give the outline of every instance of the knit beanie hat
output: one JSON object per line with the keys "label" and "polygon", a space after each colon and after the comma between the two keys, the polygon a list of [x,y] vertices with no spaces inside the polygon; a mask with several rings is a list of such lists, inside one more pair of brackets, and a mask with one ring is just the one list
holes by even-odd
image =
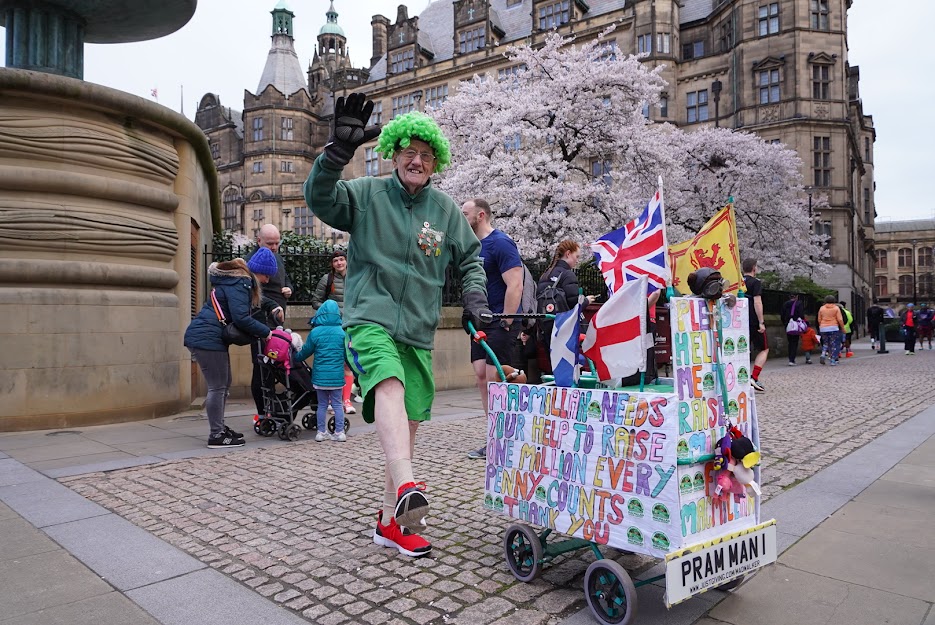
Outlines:
{"label": "knit beanie hat", "polygon": [[275,256],[268,248],[260,247],[249,260],[247,265],[252,273],[273,276],[278,274],[278,267]]}

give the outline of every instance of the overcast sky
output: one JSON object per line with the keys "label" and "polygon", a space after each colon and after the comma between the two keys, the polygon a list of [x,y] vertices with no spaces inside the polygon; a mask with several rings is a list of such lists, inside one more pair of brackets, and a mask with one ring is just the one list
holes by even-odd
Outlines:
{"label": "overcast sky", "polygon": [[[876,201],[879,220],[893,220],[935,217],[930,152],[935,144],[935,126],[924,112],[935,104],[935,81],[930,80],[935,61],[935,47],[927,44],[935,17],[935,0],[899,0],[898,5],[877,0],[855,0],[849,14],[850,64],[860,66],[863,112],[872,115],[877,132],[874,163],[877,186]],[[255,93],[270,45],[271,11],[277,0],[199,0],[194,18],[178,32],[158,40],[131,44],[85,45],[85,79],[151,99],[151,89],[157,89],[159,103],[180,111],[184,87],[184,113],[191,119],[201,97],[208,92],[218,93],[224,105],[242,109],[244,88]],[[338,21],[346,33],[354,66],[368,66],[371,53],[371,15],[382,14],[394,22],[399,0],[335,0]],[[295,14],[295,47],[303,68],[311,61],[318,30],[324,22],[329,0],[287,0]],[[429,5],[427,0],[413,0],[408,4],[411,17]]]}

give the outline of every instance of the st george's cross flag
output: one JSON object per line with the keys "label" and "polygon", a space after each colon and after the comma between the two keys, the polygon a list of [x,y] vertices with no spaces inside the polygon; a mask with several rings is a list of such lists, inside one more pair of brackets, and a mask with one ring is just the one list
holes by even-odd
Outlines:
{"label": "st george's cross flag", "polygon": [[645,371],[647,349],[644,335],[647,313],[647,278],[643,276],[634,281],[628,282],[614,293],[601,307],[592,319],[582,346],[583,353],[594,362],[600,382],[631,375],[636,371]]}
{"label": "st george's cross flag", "polygon": [[580,332],[580,303],[570,310],[556,314],[550,344],[550,358],[556,386],[572,387],[577,383],[577,370],[575,366],[577,362],[578,343]]}
{"label": "st george's cross flag", "polygon": [[661,177],[658,189],[639,217],[620,228],[604,235],[591,244],[591,248],[595,256],[595,261],[605,280],[610,294],[618,290],[626,281],[633,281],[642,276],[648,277],[648,293],[666,287],[671,276],[667,262],[664,211]]}

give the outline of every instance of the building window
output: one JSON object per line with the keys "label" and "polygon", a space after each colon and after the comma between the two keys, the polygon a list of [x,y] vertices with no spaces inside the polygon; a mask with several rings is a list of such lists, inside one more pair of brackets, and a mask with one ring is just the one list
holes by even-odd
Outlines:
{"label": "building window", "polygon": [[252,166],[252,170],[254,174],[260,173],[264,173],[264,166],[263,161],[254,161]]}
{"label": "building window", "polygon": [[728,52],[733,46],[733,28],[732,19],[730,18],[721,23],[719,30],[720,31],[719,42],[720,52]]}
{"label": "building window", "polygon": [[412,94],[405,95],[392,98],[392,118],[413,111],[415,106],[415,102]]}
{"label": "building window", "polygon": [[504,141],[504,147],[505,151],[510,152],[516,151],[520,149],[521,145],[521,137],[519,133],[507,137]]}
{"label": "building window", "polygon": [[864,160],[866,164],[872,162],[871,160],[870,141],[869,137],[864,137]]}
{"label": "building window", "polygon": [[780,74],[779,69],[771,69],[758,72],[759,105],[779,102],[780,98]]}
{"label": "building window", "polygon": [[212,157],[215,160],[219,160],[220,156],[219,151],[219,144],[216,142],[212,142],[210,146]]}
{"label": "building window", "polygon": [[293,161],[281,161],[280,165],[280,172],[287,173],[294,173],[293,165]]}
{"label": "building window", "polygon": [[877,276],[875,279],[875,289],[877,297],[884,297],[888,296],[887,280],[887,276]]}
{"label": "building window", "polygon": [[707,90],[700,90],[696,92],[689,92],[686,94],[687,120],[688,123],[707,121],[708,117],[708,94]]}
{"label": "building window", "polygon": [[876,250],[876,258],[875,267],[879,269],[887,269],[888,264],[887,261],[887,250]]}
{"label": "building window", "polygon": [[600,180],[605,188],[609,188],[612,182],[611,171],[611,162],[608,160],[593,160],[591,163],[591,174],[593,180]]}
{"label": "building window", "polygon": [[370,126],[382,124],[382,101],[374,102],[374,107],[369,120],[368,121],[368,126]]}
{"label": "building window", "polygon": [[918,290],[918,295],[923,296],[931,296],[935,290],[935,276],[931,273],[925,273],[918,276],[918,282],[917,286]]}
{"label": "building window", "polygon": [[828,0],[811,0],[811,28],[817,30],[830,30]]}
{"label": "building window", "polygon": [[910,297],[913,295],[913,275],[904,275],[898,278],[899,292],[899,296]]}
{"label": "building window", "polygon": [[380,172],[380,154],[373,148],[369,147],[365,149],[365,167],[367,176],[379,176]]}
{"label": "building window", "polygon": [[293,118],[283,117],[281,120],[281,139],[290,141],[294,139],[293,128]]}
{"label": "building window", "polygon": [[822,244],[824,250],[830,250],[832,241],[832,225],[831,221],[820,221],[816,223],[816,235],[824,237]]}
{"label": "building window", "polygon": [[506,5],[507,8],[520,5],[522,4],[523,0],[507,0]]}
{"label": "building window", "polygon": [[926,246],[918,248],[917,253],[917,267],[932,267],[933,261],[932,248]]}
{"label": "building window", "polygon": [[305,235],[314,235],[314,219],[310,208],[306,206],[298,206],[293,209],[294,221],[293,230],[296,234]]}
{"label": "building window", "polygon": [[391,58],[391,73],[395,74],[413,69],[414,65],[414,50],[410,48],[407,50],[392,53]]}
{"label": "building window", "polygon": [[901,268],[907,268],[912,267],[912,258],[913,256],[912,249],[908,248],[900,248],[898,251],[898,261],[897,266]]}
{"label": "building window", "polygon": [[779,33],[779,2],[758,7],[758,33],[760,37]]}
{"label": "building window", "polygon": [[264,137],[263,129],[264,125],[264,121],[263,118],[254,118],[252,122],[253,135],[253,141],[262,141]]}
{"label": "building window", "polygon": [[639,35],[637,39],[637,53],[652,53],[652,34],[647,34],[645,35]]}
{"label": "building window", "polygon": [[831,187],[831,144],[830,137],[813,137],[813,156],[814,186],[819,187]]}
{"label": "building window", "polygon": [[485,46],[485,27],[481,27],[470,30],[459,32],[459,52],[463,54],[475,51]]}
{"label": "building window", "polygon": [[825,100],[829,99],[830,83],[830,66],[826,65],[812,65],[812,72],[813,98],[819,100]]}
{"label": "building window", "polygon": [[697,41],[683,44],[682,54],[683,60],[689,60],[703,57],[705,53],[704,41]]}
{"label": "building window", "polygon": [[256,221],[263,221],[264,219],[264,211],[261,207],[260,209],[254,209],[253,214],[253,220]]}
{"label": "building window", "polygon": [[605,40],[600,42],[596,50],[597,54],[595,61],[601,62],[611,60],[611,61],[616,59],[618,50],[616,40]]}
{"label": "building window", "polygon": [[661,96],[659,101],[660,117],[664,118],[668,117],[668,96]]}
{"label": "building window", "polygon": [[448,95],[448,85],[444,84],[436,87],[431,87],[426,90],[426,101],[425,105],[427,109],[440,107],[447,99]]}
{"label": "building window", "polygon": [[539,30],[547,30],[558,27],[569,22],[569,0],[563,0],[560,2],[556,2],[547,6],[539,7]]}
{"label": "building window", "polygon": [[242,199],[239,191],[235,188],[228,188],[223,195],[223,229],[229,231],[236,231],[240,229],[239,216]]}
{"label": "building window", "polygon": [[870,224],[873,219],[873,214],[874,212],[871,205],[870,193],[870,189],[865,187],[863,191],[864,215],[865,223]]}
{"label": "building window", "polygon": [[657,45],[656,49],[659,54],[670,54],[670,33],[665,32],[663,33],[657,33]]}

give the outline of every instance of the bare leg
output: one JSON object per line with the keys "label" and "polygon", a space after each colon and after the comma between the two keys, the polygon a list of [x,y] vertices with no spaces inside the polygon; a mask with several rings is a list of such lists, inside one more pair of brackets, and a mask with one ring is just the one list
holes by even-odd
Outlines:
{"label": "bare leg", "polygon": [[[376,427],[381,446],[384,452],[387,466],[398,460],[407,460],[411,462],[411,444],[404,399],[404,388],[400,380],[396,378],[390,378],[381,382],[374,388],[375,398]],[[393,484],[397,489],[399,484]]]}

